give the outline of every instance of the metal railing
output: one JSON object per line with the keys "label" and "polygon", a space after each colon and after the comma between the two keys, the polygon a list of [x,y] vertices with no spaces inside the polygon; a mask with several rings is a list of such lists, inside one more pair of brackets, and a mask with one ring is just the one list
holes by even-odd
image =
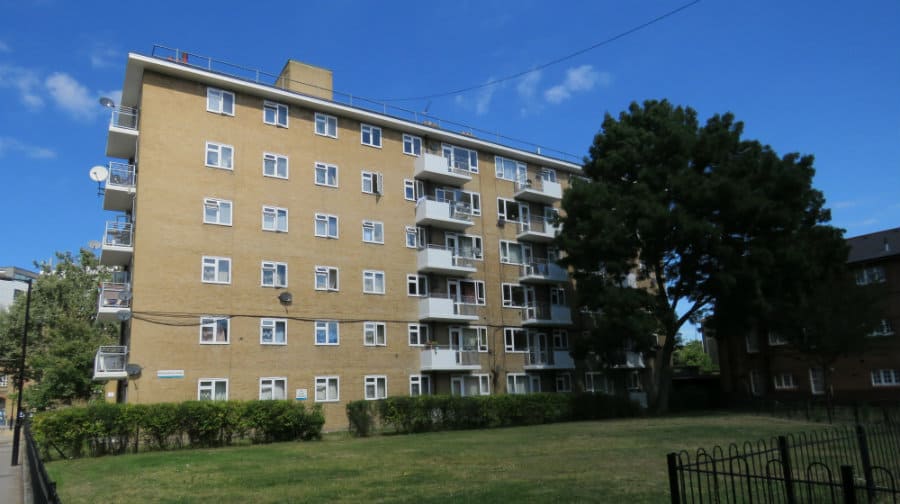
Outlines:
{"label": "metal railing", "polygon": [[515,183],[515,191],[518,192],[527,189],[529,189],[541,192],[545,192],[544,185],[545,181],[539,177],[535,179],[517,180]]}
{"label": "metal railing", "polygon": [[109,162],[109,167],[107,181],[106,180],[108,186],[115,186],[134,187],[136,183],[135,165],[131,164],[116,162]]}
{"label": "metal railing", "polygon": [[551,276],[551,264],[555,264],[554,262],[541,258],[536,258],[520,266],[520,276],[536,276],[547,277]]}
{"label": "metal railing", "polygon": [[554,365],[555,363],[554,351],[547,349],[537,350],[529,348],[524,355],[526,366],[533,365]]}
{"label": "metal railing", "polygon": [[437,202],[440,203],[447,203],[449,206],[449,214],[450,218],[460,220],[471,221],[472,211],[471,206],[469,203],[441,197],[429,195],[425,195],[418,198],[417,205],[424,200]]}
{"label": "metal railing", "polygon": [[106,373],[124,373],[126,370],[128,350],[126,346],[100,346],[95,356],[95,364],[94,373],[95,377],[100,376]]}
{"label": "metal railing", "polygon": [[452,254],[452,266],[472,268],[476,267],[474,261],[482,258],[474,255],[463,255],[458,253],[456,249],[438,244],[422,244],[418,246],[418,250],[426,250],[424,249],[435,250],[450,251]]}
{"label": "metal railing", "polygon": [[59,504],[60,500],[57,494],[56,485],[47,472],[32,434],[29,421],[25,421],[24,426],[25,444],[27,467],[30,476],[32,493],[30,502],[38,504]]}
{"label": "metal railing", "polygon": [[112,107],[110,126],[125,129],[138,130],[138,111],[136,108],[124,106]]}
{"label": "metal railing", "polygon": [[126,283],[106,282],[100,283],[100,307],[105,308],[126,308],[130,307],[130,297],[122,294],[130,292],[130,284]]}
{"label": "metal railing", "polygon": [[527,221],[519,220],[517,223],[518,229],[518,233],[529,232],[533,232],[549,234],[555,234],[559,228],[556,224],[556,219],[549,219],[545,217],[533,217]]}
{"label": "metal railing", "polygon": [[108,246],[133,247],[133,224],[130,222],[116,221],[106,222],[103,244]]}

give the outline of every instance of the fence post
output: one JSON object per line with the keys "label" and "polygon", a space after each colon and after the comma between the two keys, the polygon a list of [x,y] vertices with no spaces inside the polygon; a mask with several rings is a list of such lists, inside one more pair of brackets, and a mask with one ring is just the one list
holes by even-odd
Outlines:
{"label": "fence post", "polygon": [[863,426],[857,423],[856,430],[861,458],[863,466],[863,470],[866,483],[867,493],[869,501],[872,502],[875,496],[874,485],[870,455],[867,438]]}
{"label": "fence post", "polygon": [[778,436],[778,446],[781,458],[785,489],[785,496],[788,504],[795,504],[796,502],[791,462],[789,448],[786,436]]}
{"label": "fence post", "polygon": [[843,465],[840,467],[841,477],[841,485],[844,504],[857,504],[853,473],[853,467],[849,465]]}
{"label": "fence post", "polygon": [[673,452],[667,455],[667,461],[669,482],[671,499],[671,504],[680,504],[680,491],[678,481],[678,472],[676,459],[677,455]]}

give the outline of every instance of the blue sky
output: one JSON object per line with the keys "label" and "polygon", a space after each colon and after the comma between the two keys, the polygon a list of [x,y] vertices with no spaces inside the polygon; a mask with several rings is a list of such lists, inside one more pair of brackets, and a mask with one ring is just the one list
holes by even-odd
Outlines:
{"label": "blue sky", "polygon": [[[288,57],[332,69],[336,90],[373,98],[398,98],[438,94],[518,73],[592,45],[688,3],[682,1],[443,1],[365,2],[361,1],[245,2],[86,2],[0,0],[0,213],[3,225],[0,264],[31,266],[32,261],[50,258],[56,250],[76,250],[101,237],[107,217],[87,170],[105,162],[107,111],[97,104],[98,96],[116,96],[122,85],[127,52],[149,53],[155,43],[277,73]],[[802,1],[722,2],[705,0],[646,29],[533,74],[473,92],[394,104],[486,130],[584,156],[606,112],[617,114],[632,101],[659,97],[696,108],[701,118],[729,110],[746,123],[745,136],[770,144],[780,153],[795,151],[816,155],[816,186],[825,192],[836,225],[855,235],[900,225],[900,3],[890,0],[844,3]]]}

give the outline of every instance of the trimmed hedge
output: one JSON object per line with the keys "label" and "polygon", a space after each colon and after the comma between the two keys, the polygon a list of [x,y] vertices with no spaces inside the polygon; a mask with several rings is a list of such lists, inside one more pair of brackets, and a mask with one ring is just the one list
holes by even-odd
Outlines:
{"label": "trimmed hedge", "polygon": [[291,401],[190,401],[182,403],[140,404],[116,404],[98,403],[83,407],[75,407],[40,413],[33,418],[31,429],[46,461],[53,457],[74,458],[150,450],[166,450],[186,447],[193,448],[227,446],[238,440],[248,439],[253,443],[319,439],[325,419],[320,407],[306,408],[304,404]]}
{"label": "trimmed hedge", "polygon": [[624,398],[594,394],[557,394],[539,393],[524,395],[504,395],[467,397],[445,396],[391,397],[377,401],[354,401],[347,404],[347,412],[350,432],[357,436],[367,436],[376,431],[381,432],[413,433],[446,430],[459,430],[530,425],[571,421],[638,416],[642,410],[638,405]]}

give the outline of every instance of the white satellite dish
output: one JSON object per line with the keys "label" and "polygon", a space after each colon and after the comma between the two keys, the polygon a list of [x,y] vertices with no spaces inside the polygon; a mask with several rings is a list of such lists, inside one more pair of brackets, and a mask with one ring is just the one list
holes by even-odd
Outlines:
{"label": "white satellite dish", "polygon": [[129,320],[131,317],[131,311],[129,310],[119,310],[116,314],[117,319],[124,322],[125,321]]}
{"label": "white satellite dish", "polygon": [[101,165],[98,165],[91,168],[89,172],[89,175],[92,180],[98,183],[107,180],[108,172],[107,168]]}
{"label": "white satellite dish", "polygon": [[128,301],[132,298],[132,294],[130,290],[123,290],[117,295],[118,299],[124,301]]}
{"label": "white satellite dish", "polygon": [[101,97],[100,99],[99,97],[99,102],[103,107],[110,108],[114,108],[115,106],[115,102],[111,99],[107,97]]}
{"label": "white satellite dish", "polygon": [[91,249],[95,250],[100,248],[101,247],[101,243],[96,240],[92,240],[88,242],[88,247]]}

